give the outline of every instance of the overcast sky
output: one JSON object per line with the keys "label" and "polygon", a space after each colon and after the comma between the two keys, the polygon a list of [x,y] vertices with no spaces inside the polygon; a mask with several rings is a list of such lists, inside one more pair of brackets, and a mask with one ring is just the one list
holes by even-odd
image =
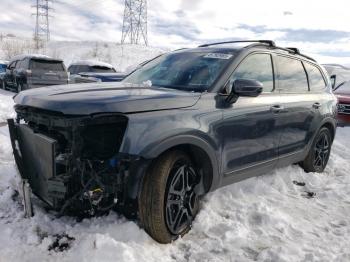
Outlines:
{"label": "overcast sky", "polygon": [[[193,46],[202,43],[219,40],[240,39],[274,39],[279,45],[300,47],[303,51],[325,57],[330,57],[329,60],[350,62],[350,0],[319,1],[315,0],[293,0],[289,1],[279,0],[244,0],[240,1],[228,0],[148,0],[148,18],[149,44],[153,46],[175,48]],[[120,42],[124,4],[123,0],[54,0],[52,5],[54,9],[50,23],[51,29],[52,40],[84,40]],[[0,0],[0,33],[12,33],[18,36],[32,37],[34,29],[34,17],[30,14],[35,11],[30,7],[36,0]]]}

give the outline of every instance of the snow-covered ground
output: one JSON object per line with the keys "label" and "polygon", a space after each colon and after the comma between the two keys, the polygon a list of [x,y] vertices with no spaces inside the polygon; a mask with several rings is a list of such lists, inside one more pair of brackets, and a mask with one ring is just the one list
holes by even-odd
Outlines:
{"label": "snow-covered ground", "polygon": [[[23,211],[15,189],[18,177],[12,154],[7,127],[2,126],[0,132],[0,261],[128,261],[241,261],[350,261],[350,128],[338,128],[328,167],[323,174],[306,173],[296,165],[273,171],[264,176],[250,179],[221,189],[206,196],[202,204],[202,209],[197,218],[190,233],[172,244],[161,245],[152,240],[147,234],[134,223],[123,218],[114,213],[104,217],[89,219],[78,222],[68,217],[57,218],[44,210],[39,201],[35,205],[35,217],[28,219],[23,218]],[[13,116],[11,94],[6,92],[0,92],[0,120]],[[293,181],[304,182],[305,186],[295,185]],[[308,192],[315,192],[314,197],[308,197]]]}

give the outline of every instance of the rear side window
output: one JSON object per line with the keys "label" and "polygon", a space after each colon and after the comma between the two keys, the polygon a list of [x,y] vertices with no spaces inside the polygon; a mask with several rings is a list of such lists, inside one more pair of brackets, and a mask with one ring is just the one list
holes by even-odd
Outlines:
{"label": "rear side window", "polygon": [[247,79],[256,80],[262,83],[264,92],[270,92],[274,89],[273,71],[271,57],[269,54],[253,54],[244,59],[235,71],[232,78],[232,82],[237,79]]}
{"label": "rear side window", "polygon": [[320,70],[315,66],[308,63],[304,63],[304,65],[308,74],[309,79],[310,89],[312,91],[321,91],[325,89],[326,85],[325,81]]}
{"label": "rear side window", "polygon": [[64,71],[63,63],[60,61],[41,60],[31,60],[31,66],[30,66],[32,70],[37,70],[54,71]]}
{"label": "rear side window", "polygon": [[286,57],[280,56],[276,56],[276,62],[278,70],[277,78],[280,92],[291,93],[303,93],[308,92],[308,83],[306,73],[301,61],[294,59]]}

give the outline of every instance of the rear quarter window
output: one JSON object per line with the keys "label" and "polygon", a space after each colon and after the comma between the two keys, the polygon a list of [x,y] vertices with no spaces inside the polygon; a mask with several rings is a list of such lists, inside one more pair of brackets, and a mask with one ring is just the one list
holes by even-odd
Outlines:
{"label": "rear quarter window", "polygon": [[278,70],[277,77],[278,85],[280,93],[303,93],[308,92],[308,82],[306,73],[303,65],[301,61],[292,58],[281,56],[276,56],[276,62]]}
{"label": "rear quarter window", "polygon": [[308,74],[310,87],[310,91],[316,92],[321,91],[323,91],[326,87],[326,83],[322,74],[320,70],[315,66],[308,63],[304,63],[305,68]]}
{"label": "rear quarter window", "polygon": [[63,62],[59,61],[41,60],[31,60],[30,67],[32,70],[36,70],[53,71],[64,71],[64,69]]}

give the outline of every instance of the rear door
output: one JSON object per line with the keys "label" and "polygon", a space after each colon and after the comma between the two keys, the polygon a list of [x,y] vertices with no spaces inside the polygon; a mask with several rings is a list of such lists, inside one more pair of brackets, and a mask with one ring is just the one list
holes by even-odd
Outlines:
{"label": "rear door", "polygon": [[68,80],[68,75],[64,66],[63,62],[58,60],[36,59],[31,59],[29,66],[31,71],[31,81],[32,85],[37,86],[55,85],[60,84],[66,84]]}
{"label": "rear door", "polygon": [[278,91],[281,97],[283,108],[279,114],[279,119],[281,127],[283,131],[280,139],[279,148],[279,153],[280,159],[279,164],[283,165],[302,160],[300,158],[304,156],[308,145],[315,131],[311,128],[318,126],[313,123],[320,121],[319,104],[319,94],[314,92],[310,92],[308,76],[304,65],[301,60],[287,56],[277,55],[273,57],[277,68],[277,81]]}
{"label": "rear door", "polygon": [[253,79],[262,82],[264,87],[263,93],[257,97],[239,97],[237,101],[230,107],[224,109],[224,125],[220,128],[221,132],[220,136],[223,138],[222,167],[224,175],[225,183],[229,183],[243,179],[271,169],[275,166],[278,156],[278,143],[280,132],[276,122],[277,116],[270,108],[280,101],[279,94],[274,91],[274,71],[273,69],[271,55],[267,53],[254,53],[245,58],[237,68],[231,77],[230,86],[235,79]]}

